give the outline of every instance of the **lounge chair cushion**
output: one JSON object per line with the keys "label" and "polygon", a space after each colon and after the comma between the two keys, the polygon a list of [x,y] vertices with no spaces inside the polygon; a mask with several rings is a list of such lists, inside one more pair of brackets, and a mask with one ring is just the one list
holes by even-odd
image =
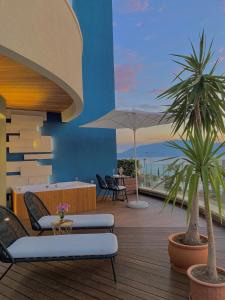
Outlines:
{"label": "lounge chair cushion", "polygon": [[119,184],[118,189],[119,190],[126,190],[126,186],[120,186]]}
{"label": "lounge chair cushion", "polygon": [[34,237],[28,236],[20,238],[17,240],[7,248],[9,252],[13,258],[30,258],[57,257],[84,256],[94,255],[98,256],[111,255],[116,253],[118,249],[118,245],[117,238],[114,234],[110,233],[99,233],[97,234],[81,234],[71,235],[73,234],[65,235],[43,236]]}
{"label": "lounge chair cushion", "polygon": [[[114,216],[111,214],[92,214],[88,215],[66,215],[65,219],[73,220],[74,224],[73,226],[74,228],[79,227],[83,228],[94,227],[110,227],[114,226]],[[56,221],[59,220],[59,217],[55,215],[50,215],[52,216],[45,216],[39,219],[38,223],[40,224],[41,228],[46,229],[52,228],[51,227],[51,223]]]}

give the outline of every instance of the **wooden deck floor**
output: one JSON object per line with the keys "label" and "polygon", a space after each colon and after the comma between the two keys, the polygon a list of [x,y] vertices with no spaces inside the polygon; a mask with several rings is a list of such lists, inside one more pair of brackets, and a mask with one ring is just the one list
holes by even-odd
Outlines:
{"label": "wooden deck floor", "polygon": [[[109,211],[111,206],[111,211],[115,214],[118,227],[115,230],[119,240],[119,253],[116,266],[117,268],[118,284],[114,284],[112,278],[111,266],[109,262],[101,260],[72,262],[34,263],[22,263],[15,266],[0,283],[0,299],[10,299],[14,300],[33,299],[37,300],[52,299],[78,299],[90,300],[97,299],[101,300],[120,299],[127,299],[132,300],[136,299],[157,300],[163,299],[176,300],[187,299],[188,291],[188,279],[183,275],[179,275],[170,270],[169,260],[167,254],[167,236],[172,232],[183,230],[183,216],[184,212],[180,209],[176,209],[176,217],[170,217],[169,211],[165,213],[168,217],[166,222],[164,214],[155,213],[160,210],[161,205],[160,201],[151,199],[151,206],[154,213],[150,213],[150,209],[140,212],[130,210],[124,207],[124,203],[118,202],[113,205],[109,203],[98,204],[98,211]],[[225,267],[225,229],[215,226],[218,254],[218,261],[221,266]],[[137,215],[142,214],[142,221],[145,226],[141,226],[141,222],[136,220]],[[0,272],[4,271],[5,266],[1,263],[0,268]],[[122,212],[123,220],[120,218]],[[148,226],[145,225],[148,219]],[[202,226],[205,224],[201,221]]]}

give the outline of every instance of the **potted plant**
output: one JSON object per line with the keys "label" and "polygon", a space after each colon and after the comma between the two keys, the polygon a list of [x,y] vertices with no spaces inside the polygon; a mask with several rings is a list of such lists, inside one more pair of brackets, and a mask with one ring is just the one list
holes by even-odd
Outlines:
{"label": "potted plant", "polygon": [[225,269],[217,268],[216,261],[216,253],[210,204],[210,189],[215,193],[216,201],[218,208],[218,213],[222,220],[223,213],[221,191],[225,192],[225,186],[224,177],[225,173],[220,163],[220,158],[225,155],[225,151],[221,152],[221,151],[225,144],[224,142],[218,145],[215,145],[217,138],[215,131],[205,133],[200,131],[192,135],[189,136],[189,142],[183,140],[183,146],[178,145],[175,141],[169,144],[183,153],[184,157],[176,160],[175,165],[177,166],[177,170],[173,176],[173,181],[171,189],[166,200],[165,205],[172,199],[176,199],[177,193],[182,180],[184,179],[184,197],[187,193],[188,203],[188,207],[187,212],[189,216],[192,206],[193,196],[197,191],[200,182],[202,185],[204,202],[206,225],[207,223],[208,245],[208,249],[207,264],[196,264],[188,268],[187,274],[191,281],[191,300],[198,300],[202,299],[207,300],[221,300],[225,299]]}
{"label": "potted plant", "polygon": [[[215,75],[215,70],[219,61],[218,59],[210,66],[213,54],[212,49],[212,41],[207,50],[205,35],[203,30],[199,43],[199,49],[197,52],[191,42],[192,51],[190,55],[174,55],[172,56],[182,60],[174,60],[182,70],[176,75],[175,80],[179,80],[179,82],[158,96],[158,99],[166,98],[172,100],[172,104],[167,109],[164,116],[170,115],[173,121],[173,135],[182,129],[181,135],[188,140],[190,135],[194,134],[198,131],[208,131],[215,130],[215,132],[225,132],[223,116],[225,116],[224,90],[225,84],[225,76]],[[191,206],[189,210],[188,227],[186,233],[178,233],[174,234],[169,237],[169,251],[172,267],[177,271],[185,273],[188,267],[196,263],[206,263],[207,259],[207,250],[206,238],[200,235],[199,228],[199,211],[198,186],[192,196]],[[185,261],[180,259],[185,256]],[[182,78],[183,74],[186,77]]]}

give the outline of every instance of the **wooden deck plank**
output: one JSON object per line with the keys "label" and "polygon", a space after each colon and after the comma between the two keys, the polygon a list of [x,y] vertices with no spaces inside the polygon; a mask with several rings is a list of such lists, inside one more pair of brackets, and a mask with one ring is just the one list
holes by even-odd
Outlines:
{"label": "wooden deck plank", "polygon": [[[99,289],[97,285],[94,285],[90,283],[87,276],[82,278],[82,272],[78,271],[74,265],[74,268],[63,268],[61,262],[52,262],[48,263],[45,263],[39,264],[42,268],[49,272],[50,272],[55,276],[63,277],[67,282],[67,284],[74,288],[84,292],[88,295],[96,298],[104,300],[108,299],[110,300],[117,299],[119,298],[115,295],[111,295],[100,290]],[[109,261],[104,262],[102,259],[99,263],[99,264],[103,263],[108,264],[110,268]],[[71,262],[70,266],[74,264]],[[78,264],[81,262],[74,262]],[[88,262],[86,261],[86,263],[90,263]]]}
{"label": "wooden deck plank", "polygon": [[115,285],[111,278],[113,276],[108,272],[106,272],[102,269],[101,269],[94,267],[90,267],[89,265],[88,270],[96,280],[100,281],[102,284],[111,286],[114,289],[120,290],[127,293],[127,296],[131,296],[129,295],[131,294],[138,297],[142,299],[146,299],[146,300],[150,299],[150,294],[151,296],[151,300],[158,300],[162,298],[151,293],[144,291],[143,286],[138,286],[140,285],[136,284],[130,280],[127,280],[123,278],[118,277],[119,280],[115,287]]}
{"label": "wooden deck plank", "polygon": [[[115,228],[115,233],[118,237],[119,245],[119,252],[116,262],[116,267],[118,283],[114,284],[110,262],[107,260],[101,260],[37,263],[22,263],[15,265],[0,283],[0,300],[25,300],[29,299],[34,300],[107,300],[183,300],[187,299],[189,284],[187,277],[176,273],[171,270],[167,250],[167,239],[169,234],[175,232],[182,232],[185,228],[182,220],[185,212],[178,208],[176,210],[177,217],[164,220],[165,216],[156,213],[160,211],[162,203],[158,200],[150,199],[153,212],[148,209],[146,211],[132,210],[126,208],[122,202],[112,203],[110,202],[98,204],[98,212],[110,212],[110,208],[115,215],[116,221],[120,226]],[[217,246],[218,264],[225,268],[225,228],[214,225]],[[0,274],[6,269],[6,264],[0,263]],[[205,233],[204,221],[201,217],[201,232]],[[150,216],[151,220],[147,220]],[[160,225],[160,217],[162,221]]]}
{"label": "wooden deck plank", "polygon": [[[118,283],[116,287],[118,290],[118,285],[119,283],[121,288],[121,286],[125,287],[126,293],[130,293],[135,291],[135,294],[142,299],[180,299],[178,300],[183,299],[185,298],[179,296],[179,297],[175,295],[175,296],[168,293],[160,290],[153,285],[155,284],[150,281],[144,282],[142,280],[140,281],[135,270],[131,269],[129,269],[122,272],[122,273],[118,272]],[[106,268],[96,268],[96,266],[93,266],[93,269],[90,269],[92,273],[103,275],[109,279],[111,275]],[[132,276],[126,275],[130,272],[132,272]]]}
{"label": "wooden deck plank", "polygon": [[97,299],[95,298],[90,296],[85,293],[84,285],[83,287],[83,291],[81,291],[71,284],[71,282],[66,279],[63,275],[59,276],[53,272],[51,272],[41,267],[41,263],[33,263],[31,264],[23,264],[23,268],[32,272],[32,276],[34,276],[39,281],[44,281],[49,286],[54,288],[55,289],[55,293],[59,293],[64,299],[68,299],[72,298],[73,299],[83,300],[85,299],[90,300]]}
{"label": "wooden deck plank", "polygon": [[22,267],[19,263],[12,271],[12,275],[10,274],[8,275],[13,277],[14,278],[18,277],[17,278],[22,281],[24,285],[29,287],[39,292],[41,291],[41,295],[44,294],[43,300],[47,296],[48,299],[61,300],[63,295],[69,300],[73,300],[77,298],[71,297],[68,295],[64,293],[62,289],[55,289],[55,282],[53,281],[52,280],[51,284],[46,283],[43,277],[38,276],[38,274],[32,274],[32,272],[28,271]]}
{"label": "wooden deck plank", "polygon": [[8,299],[12,300],[16,299],[20,300],[27,299],[25,300],[29,299],[25,297],[24,298],[22,297],[21,299],[20,294],[15,295],[13,290],[6,286],[2,283],[0,283],[0,299],[4,300],[8,300]]}
{"label": "wooden deck plank", "polygon": [[29,299],[42,300],[48,300],[52,299],[43,294],[41,290],[38,291],[33,289],[22,280],[18,280],[17,276],[18,275],[12,272],[11,271],[11,275],[9,272],[9,275],[4,278],[3,279],[2,281],[4,284],[20,294],[29,298]]}
{"label": "wooden deck plank", "polygon": [[[107,281],[109,282],[104,281],[105,283],[103,284],[104,277],[102,276],[99,278],[95,276],[93,272],[90,272],[90,269],[87,268],[88,264],[81,266],[83,267],[78,267],[76,263],[70,264],[71,265],[64,263],[60,263],[63,270],[67,270],[70,274],[74,274],[79,273],[79,280],[84,281],[90,286],[107,295],[114,296],[112,297],[116,297],[119,299],[128,300],[135,300],[140,299],[140,295],[136,294],[136,295],[128,289],[126,289],[126,292],[118,288],[118,285],[115,285],[112,280],[112,273],[111,276],[110,280]],[[109,266],[108,270],[111,271],[111,266]],[[101,261],[100,263],[99,261],[99,267],[100,265]],[[108,262],[105,262],[105,266],[106,264]],[[76,272],[73,271],[76,270]],[[108,283],[110,282],[111,284]]]}

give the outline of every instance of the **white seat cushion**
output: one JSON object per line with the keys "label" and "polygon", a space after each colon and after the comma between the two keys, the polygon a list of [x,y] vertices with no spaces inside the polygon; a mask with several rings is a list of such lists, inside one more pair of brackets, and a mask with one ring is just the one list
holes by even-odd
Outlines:
{"label": "white seat cushion", "polygon": [[33,237],[29,236],[20,238],[7,248],[9,252],[13,258],[24,258],[47,257],[77,256],[96,255],[110,255],[115,254],[118,250],[118,245],[117,238],[114,234],[110,233],[100,233],[98,234],[87,234],[65,235],[45,236]]}
{"label": "white seat cushion", "polygon": [[[72,228],[80,227],[84,228],[91,227],[112,227],[114,224],[114,216],[111,214],[92,214],[88,215],[66,215],[65,218],[66,219],[72,220],[74,224]],[[40,224],[41,228],[46,229],[47,229],[51,228],[51,223],[56,221],[59,220],[59,216],[55,215],[51,215],[53,216],[45,216],[39,219],[38,223]]]}
{"label": "white seat cushion", "polygon": [[118,190],[125,190],[127,188],[124,186],[118,186]]}

